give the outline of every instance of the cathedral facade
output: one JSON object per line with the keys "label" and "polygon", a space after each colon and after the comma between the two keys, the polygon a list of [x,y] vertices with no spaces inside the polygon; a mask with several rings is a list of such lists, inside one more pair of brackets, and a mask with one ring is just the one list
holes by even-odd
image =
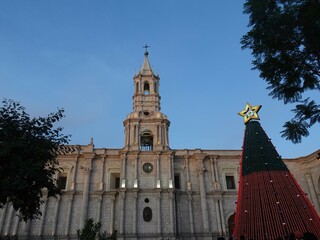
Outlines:
{"label": "cathedral facade", "polygon": [[[170,122],[167,116],[161,112],[159,91],[160,79],[152,70],[148,58],[148,53],[146,50],[142,67],[138,74],[133,77],[134,84],[133,111],[129,113],[123,123],[125,130],[125,146],[121,149],[95,148],[92,140],[88,145],[77,146],[76,151],[59,156],[59,162],[64,171],[56,175],[61,185],[62,194],[56,198],[50,198],[41,206],[42,214],[41,219],[20,223],[11,205],[7,204],[0,212],[0,236],[18,239],[77,239],[76,231],[84,226],[84,220],[91,218],[102,223],[101,231],[105,231],[110,234],[116,232],[118,239],[214,239],[230,236],[233,226],[233,220],[236,207],[239,172],[239,161],[242,151],[236,150],[170,149],[169,144],[169,130]],[[284,161],[312,202],[319,214],[320,186],[320,155],[316,152],[307,156],[294,159],[284,159]]]}

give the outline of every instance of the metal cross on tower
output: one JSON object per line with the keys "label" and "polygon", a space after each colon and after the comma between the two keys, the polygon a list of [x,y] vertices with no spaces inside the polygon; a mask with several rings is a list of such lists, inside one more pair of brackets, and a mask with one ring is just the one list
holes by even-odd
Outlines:
{"label": "metal cross on tower", "polygon": [[148,51],[147,50],[150,46],[149,47],[146,43],[145,46],[142,47],[145,48],[145,55],[148,55]]}

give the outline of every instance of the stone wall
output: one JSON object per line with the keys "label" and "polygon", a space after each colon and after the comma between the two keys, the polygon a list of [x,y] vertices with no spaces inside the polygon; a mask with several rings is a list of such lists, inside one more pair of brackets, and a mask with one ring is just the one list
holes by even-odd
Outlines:
{"label": "stone wall", "polygon": [[[67,176],[67,185],[61,196],[48,199],[41,207],[43,215],[40,219],[27,222],[19,222],[10,204],[0,210],[0,236],[18,236],[18,240],[27,237],[47,239],[71,239],[76,237],[76,231],[83,226],[83,219],[92,218],[102,222],[102,230],[111,233],[117,230],[119,238],[134,239],[152,239],[164,237],[171,238],[178,236],[182,239],[189,239],[196,236],[205,239],[213,239],[219,236],[227,236],[229,231],[228,219],[235,211],[237,195],[237,184],[239,177],[239,167],[240,151],[206,150],[179,150],[160,152],[123,152],[119,149],[95,149],[84,146],[79,152],[60,156],[59,161],[65,171],[61,174]],[[285,162],[319,212],[319,195],[320,163],[315,153],[308,156],[295,159],[287,159]],[[233,176],[236,184],[236,189],[227,189],[226,176]],[[143,172],[142,167],[147,161],[153,165],[153,170],[149,173]],[[151,220],[147,222],[144,215],[144,208],[150,208],[152,213]],[[179,189],[174,189],[174,180],[180,181]],[[116,177],[120,179],[119,186],[115,186]]]}

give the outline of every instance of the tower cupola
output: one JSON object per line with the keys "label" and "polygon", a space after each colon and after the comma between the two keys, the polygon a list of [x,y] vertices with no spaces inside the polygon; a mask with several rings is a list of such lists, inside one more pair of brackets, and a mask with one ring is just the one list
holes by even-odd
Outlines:
{"label": "tower cupola", "polygon": [[144,60],[140,71],[133,78],[134,83],[133,106],[133,111],[129,114],[124,122],[126,139],[125,140],[125,147],[127,150],[156,151],[169,149],[168,130],[170,123],[166,115],[161,112],[160,102],[159,87],[160,78],[159,75],[155,75],[151,67],[149,60],[149,54],[147,50],[149,46],[145,46]]}
{"label": "tower cupola", "polygon": [[134,79],[135,89],[133,99],[133,111],[142,111],[146,112],[155,111],[160,111],[160,107],[159,84],[159,80],[160,80],[159,76],[154,74],[149,61],[148,56],[149,54],[147,49],[144,54],[144,61],[142,66],[138,74],[134,76],[133,81]]}

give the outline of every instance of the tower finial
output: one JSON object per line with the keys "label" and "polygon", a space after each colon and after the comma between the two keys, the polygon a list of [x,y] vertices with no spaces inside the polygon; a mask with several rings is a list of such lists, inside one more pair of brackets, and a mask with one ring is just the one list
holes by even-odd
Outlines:
{"label": "tower finial", "polygon": [[149,47],[146,43],[145,46],[142,47],[145,48],[145,53],[144,53],[146,57],[148,54],[148,50],[147,50],[150,46]]}

